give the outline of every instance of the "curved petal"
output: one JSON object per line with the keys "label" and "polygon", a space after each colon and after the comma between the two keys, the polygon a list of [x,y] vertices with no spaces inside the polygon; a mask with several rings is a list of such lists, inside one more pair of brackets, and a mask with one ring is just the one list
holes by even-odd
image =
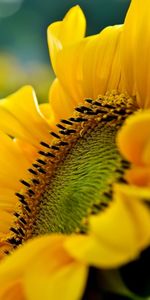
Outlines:
{"label": "curved petal", "polygon": [[136,95],[138,103],[140,107],[149,108],[150,106],[150,87],[149,83],[150,79],[150,4],[149,0],[145,0],[143,4],[143,0],[132,0],[131,4],[126,17],[124,27],[122,45],[122,54],[123,52],[122,62],[125,78],[127,90],[130,95]]}
{"label": "curved petal", "polygon": [[125,157],[128,160],[135,164],[139,165],[145,165],[150,166],[150,156],[149,152],[150,146],[150,110],[146,110],[134,114],[134,115],[128,117],[123,126],[120,130],[117,137],[117,143],[119,148],[121,152]]}
{"label": "curved petal", "polygon": [[39,148],[39,142],[44,139],[48,141],[49,135],[48,133],[50,128],[46,120],[41,113],[39,109],[37,101],[34,90],[29,86],[25,86],[15,93],[4,99],[0,101],[0,129],[11,136],[19,138],[24,140],[34,146]]}
{"label": "curved petal", "polygon": [[[114,268],[126,263],[136,258],[144,248],[150,244],[150,234],[149,230],[150,222],[150,213],[146,206],[143,202],[144,192],[139,193],[139,190],[133,190],[127,186],[116,186],[115,191],[115,198],[106,210],[98,215],[90,218],[90,224],[89,235],[85,236],[73,236],[67,239],[65,244],[68,251],[74,258],[93,266],[105,268]],[[148,190],[147,196],[150,197],[150,190]]]}
{"label": "curved petal", "polygon": [[57,59],[57,53],[64,47],[66,47],[72,44],[74,44],[80,40],[84,37],[86,25],[86,21],[84,15],[82,11],[78,5],[76,5],[68,11],[68,12],[62,21],[56,22],[52,24],[48,27],[48,33],[47,31],[48,37],[48,42],[50,53],[51,61],[53,66],[54,72]]}
{"label": "curved petal", "polygon": [[18,280],[22,284],[25,295],[27,295],[27,299],[41,299],[45,300],[49,299],[76,300],[82,295],[87,275],[87,267],[83,264],[73,259],[66,251],[63,246],[66,237],[62,235],[51,235],[47,236],[43,236],[27,242],[24,246],[15,251],[11,256],[4,259],[0,265],[0,296],[4,286],[9,287],[12,283]]}

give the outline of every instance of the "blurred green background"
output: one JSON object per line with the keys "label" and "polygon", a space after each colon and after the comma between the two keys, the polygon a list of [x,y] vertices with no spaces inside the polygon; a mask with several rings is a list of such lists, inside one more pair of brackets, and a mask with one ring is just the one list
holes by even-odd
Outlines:
{"label": "blurred green background", "polygon": [[49,24],[57,20],[62,19],[66,12],[74,5],[79,4],[85,13],[87,20],[87,35],[99,32],[103,27],[123,22],[130,0],[81,0],[77,1],[73,0],[10,0],[0,0],[0,96],[1,98],[14,91],[24,84],[32,84],[36,91],[40,101],[45,101],[47,98],[49,86],[53,78],[53,74],[50,67],[47,45],[46,31]]}

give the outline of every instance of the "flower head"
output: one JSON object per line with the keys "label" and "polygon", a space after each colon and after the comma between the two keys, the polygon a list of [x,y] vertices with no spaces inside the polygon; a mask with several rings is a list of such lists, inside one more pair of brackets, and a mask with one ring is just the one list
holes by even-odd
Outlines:
{"label": "flower head", "polygon": [[150,133],[149,127],[150,117],[150,110],[141,110],[142,106],[148,108],[148,101],[140,91],[137,78],[143,69],[139,67],[135,76],[135,63],[133,58],[128,66],[131,81],[129,85],[125,60],[132,58],[132,53],[136,52],[136,43],[131,43],[127,53],[124,49],[128,32],[128,21],[132,29],[130,17],[135,7],[137,15],[141,6],[141,1],[133,0],[124,25],[105,28],[100,34],[85,38],[85,19],[80,7],[76,6],[70,10],[62,21],[52,24],[48,29],[48,40],[51,59],[56,78],[50,88],[50,103],[39,105],[32,87],[27,86],[0,102],[1,156],[0,188],[1,192],[0,205],[1,214],[0,229],[1,260],[0,269],[0,299],[51,299],[59,299],[72,300],[81,299],[86,286],[89,266],[98,269],[118,268],[139,257],[142,251],[150,245],[150,217],[149,204],[150,192],[149,188],[150,182],[149,155]]}

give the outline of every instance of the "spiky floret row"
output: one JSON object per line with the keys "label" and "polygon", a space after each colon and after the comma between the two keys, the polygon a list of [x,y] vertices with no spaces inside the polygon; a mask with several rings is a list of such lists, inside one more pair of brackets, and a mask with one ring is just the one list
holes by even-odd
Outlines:
{"label": "spiky floret row", "polygon": [[[28,170],[32,177],[27,181],[23,179],[20,180],[23,185],[23,189],[15,194],[18,199],[18,203],[10,231],[9,238],[8,236],[6,242],[8,245],[8,249],[4,252],[8,254],[12,249],[17,247],[32,236],[32,227],[35,222],[38,211],[40,198],[45,190],[48,183],[59,163],[64,160],[67,154],[79,138],[80,138],[86,133],[93,128],[100,122],[112,126],[119,127],[129,114],[133,113],[136,108],[134,100],[123,94],[119,95],[115,92],[101,96],[97,100],[85,99],[84,105],[81,105],[76,108],[73,116],[68,119],[62,119],[59,124],[57,124],[58,132],[50,132],[54,139],[51,145],[42,140],[40,144],[44,149],[39,151],[39,156],[37,159]],[[104,209],[107,205],[104,201],[99,204],[94,204],[90,213],[97,213],[100,209]],[[110,186],[106,195],[110,200],[112,197],[112,187]],[[120,173],[119,180],[124,181],[122,170],[118,170],[118,173]],[[128,168],[128,163],[122,159],[123,168]]]}

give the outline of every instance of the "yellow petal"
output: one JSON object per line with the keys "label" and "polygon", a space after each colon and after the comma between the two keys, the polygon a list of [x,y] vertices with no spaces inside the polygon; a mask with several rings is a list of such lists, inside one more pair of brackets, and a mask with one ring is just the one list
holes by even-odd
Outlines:
{"label": "yellow petal", "polygon": [[[39,105],[40,110],[46,119],[52,129],[55,130],[56,120],[55,113],[49,103],[43,103]],[[51,87],[53,85],[52,83]]]}
{"label": "yellow petal", "polygon": [[0,147],[0,154],[1,152],[0,159],[1,170],[0,175],[0,187],[3,188],[9,188],[15,190],[21,187],[21,183],[20,185],[19,180],[20,179],[27,176],[27,168],[28,168],[30,164],[28,160],[26,158],[22,151],[18,146],[15,141],[8,136],[4,133],[0,131],[0,142],[1,140]]}
{"label": "yellow petal", "polygon": [[83,80],[87,80],[87,73],[85,78],[83,78],[83,61],[85,54],[85,50],[88,43],[91,39],[96,39],[96,35],[91,37],[85,38],[80,41],[77,43],[64,48],[58,53],[57,58],[55,70],[57,78],[58,78],[63,89],[65,94],[68,95],[67,100],[75,105],[76,105],[83,101],[86,96],[83,92]]}
{"label": "yellow petal", "polygon": [[[63,49],[57,56],[56,69],[56,75],[60,82],[61,86],[64,91],[66,99],[69,105],[70,101],[74,106],[80,104],[84,99],[89,97],[93,98],[97,98],[99,94],[105,94],[109,90],[115,89],[119,89],[121,85],[121,72],[120,49],[120,41],[122,30],[122,26],[113,26],[107,28],[97,35],[86,38],[81,41],[80,42]],[[62,92],[59,92],[60,96],[63,97]]]}
{"label": "yellow petal", "polygon": [[142,159],[144,163],[145,164],[149,166],[150,166],[150,135],[147,141],[146,146],[143,153]]}
{"label": "yellow petal", "polygon": [[16,199],[15,192],[13,189],[3,188],[5,187],[0,187],[0,209],[3,210],[4,210],[8,212],[12,212],[12,210],[13,210],[16,203]]}
{"label": "yellow petal", "polygon": [[55,113],[55,119],[58,123],[60,119],[62,119],[67,118],[72,116],[73,111],[75,106],[73,102],[74,101],[70,101],[70,97],[66,94],[65,93],[58,79],[55,79],[50,89],[50,107]]}
{"label": "yellow petal", "polygon": [[43,253],[44,257],[33,264],[30,268],[25,280],[25,287],[27,295],[29,300],[33,300],[34,299],[39,300],[43,299],[45,300],[49,299],[68,300],[76,300],[81,299],[84,289],[87,277],[87,269],[84,264],[78,263],[79,262],[66,263],[66,265],[61,265],[51,269],[50,262],[49,264],[50,259],[53,260],[53,265],[56,259],[58,263],[60,263],[59,258],[54,255],[52,255],[48,249],[48,253]]}
{"label": "yellow petal", "polygon": [[86,263],[97,267],[110,268],[116,267],[126,263],[136,258],[144,248],[150,244],[150,234],[149,230],[150,222],[150,213],[149,211],[142,201],[143,196],[150,196],[150,191],[144,193],[134,190],[134,191],[127,186],[116,186],[115,191],[115,198],[106,210],[98,215],[90,218],[90,225],[89,234],[86,236],[73,236],[66,240],[66,247],[72,256]]}
{"label": "yellow petal", "polygon": [[0,159],[1,170],[0,175],[0,209],[1,213],[0,224],[0,232],[8,232],[10,225],[12,221],[12,216],[16,206],[18,199],[14,194],[22,188],[22,183],[21,185],[20,179],[24,178],[29,178],[29,174],[28,174],[27,170],[31,164],[31,158],[33,159],[32,154],[30,159],[27,157],[25,149],[22,149],[17,142],[17,141],[11,138],[4,133],[0,131],[0,154],[1,152]]}
{"label": "yellow petal", "polygon": [[136,95],[138,103],[140,107],[149,108],[150,106],[150,87],[149,83],[150,79],[150,1],[148,0],[142,1],[144,0],[132,0],[125,21],[122,44],[122,50],[123,54],[122,61],[127,89],[130,95]]}
{"label": "yellow petal", "polygon": [[120,41],[122,33],[122,26],[112,26],[106,28],[99,34],[94,37],[92,36],[88,43],[84,52],[83,63],[83,88],[85,97],[97,98],[99,94],[104,94],[108,91],[114,89],[118,90],[120,84],[121,76],[121,72],[120,49]]}
{"label": "yellow petal", "polygon": [[37,101],[34,90],[30,86],[26,86],[21,89],[15,93],[4,99],[0,101],[0,129],[11,136],[19,138],[24,140],[29,143],[30,143],[34,146],[39,147],[39,142],[44,139],[44,140],[48,140],[49,134],[48,135],[49,126],[39,109]]}
{"label": "yellow petal", "polygon": [[0,210],[0,232],[2,233],[6,233],[4,234],[8,233],[8,231],[10,227],[12,220],[12,215],[9,213],[2,210]]}
{"label": "yellow petal", "polygon": [[27,300],[27,298],[26,298],[22,287],[20,282],[19,281],[15,281],[10,284],[2,287],[1,286],[0,295],[0,299],[3,300]]}
{"label": "yellow petal", "polygon": [[84,15],[82,11],[78,5],[77,5],[72,8],[71,8],[62,21],[56,22],[52,24],[48,27],[48,42],[50,53],[51,60],[53,67],[54,71],[55,70],[55,66],[57,59],[57,53],[64,47],[66,47],[77,42],[83,38],[85,33],[86,21]]}
{"label": "yellow petal", "polygon": [[150,167],[139,167],[133,166],[131,169],[126,171],[125,177],[128,183],[138,186],[148,187],[149,186],[150,188]]}
{"label": "yellow petal", "polygon": [[118,134],[117,139],[117,143],[119,148],[121,152],[125,157],[128,160],[138,165],[150,165],[149,149],[150,141],[150,110],[146,110],[135,114],[128,118],[127,119]]}
{"label": "yellow petal", "polygon": [[37,157],[37,155],[39,155],[37,151],[37,148],[26,142],[22,140],[18,139],[14,139],[14,144],[15,142],[22,153],[23,155],[23,157],[29,162],[30,166]]}
{"label": "yellow petal", "polygon": [[25,245],[21,247],[14,251],[13,254],[5,258],[0,264],[0,288],[2,284],[3,281],[4,283],[7,278],[9,282],[11,279],[21,277],[22,273],[27,270],[28,270],[28,267],[33,259],[41,255],[41,254],[44,250],[46,248],[53,243],[57,245],[57,241],[60,245],[60,240],[59,236],[48,236],[44,235],[46,236],[39,237],[35,239],[30,240],[24,244]]}
{"label": "yellow petal", "polygon": [[0,265],[0,294],[3,290],[3,286],[8,286],[18,280],[21,282],[24,291],[28,299],[36,300],[41,299],[45,300],[50,299],[75,300],[79,299],[83,292],[85,283],[87,276],[87,267],[83,264],[73,259],[63,247],[64,242],[67,237],[60,235],[51,235],[47,236],[43,236],[29,241],[20,248],[16,250],[13,254],[2,261]]}
{"label": "yellow petal", "polygon": [[121,66],[121,60],[120,53],[122,29],[124,27],[120,26],[116,26],[108,27],[99,34],[82,39],[77,40],[73,43],[70,43],[60,49],[62,50],[57,52],[57,59],[55,59],[55,72],[58,79],[53,84],[50,90],[50,103],[53,102],[55,106],[55,99],[61,99],[58,101],[59,111],[64,103],[66,108],[68,105],[70,112],[70,106],[74,107],[83,102],[85,98],[91,97],[92,98],[97,98],[99,94],[104,94],[109,90],[116,89],[121,91],[125,91],[122,87]]}

